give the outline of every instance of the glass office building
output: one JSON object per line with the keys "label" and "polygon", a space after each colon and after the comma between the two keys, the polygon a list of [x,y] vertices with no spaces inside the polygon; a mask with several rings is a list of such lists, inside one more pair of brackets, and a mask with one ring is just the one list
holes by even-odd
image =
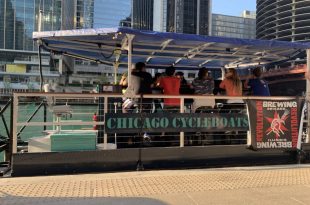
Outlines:
{"label": "glass office building", "polygon": [[132,19],[133,17],[132,23],[132,27],[136,29],[145,30],[153,30],[153,19],[154,15],[153,14],[154,6],[154,2],[159,1],[157,0],[133,0],[132,4]]}
{"label": "glass office building", "polygon": [[153,12],[154,20],[154,25],[153,30],[164,32],[172,32],[193,34],[210,35],[211,13],[211,0],[155,0],[154,3],[154,14]]}
{"label": "glass office building", "polygon": [[231,16],[218,14],[212,14],[212,36],[232,37],[233,38],[255,39],[256,37],[256,19],[254,18],[247,18],[235,16]]}
{"label": "glass office building", "polygon": [[32,32],[38,30],[38,25],[40,6],[43,11],[44,15],[42,19],[42,30],[61,30],[61,0],[0,0],[0,49],[26,50],[29,51],[35,50],[36,48],[35,44],[32,39]]}
{"label": "glass office building", "polygon": [[94,28],[108,28],[122,26],[130,27],[131,25],[131,1],[133,0],[123,0],[119,1],[113,0],[95,0],[94,3],[94,16],[93,14],[94,21],[94,25],[93,23]]}
{"label": "glass office building", "polygon": [[[76,27],[75,27],[76,29],[85,28],[93,28],[94,12],[94,0],[77,0],[76,3]],[[100,11],[103,12],[105,11]]]}
{"label": "glass office building", "polygon": [[[39,79],[39,63],[37,51],[37,44],[33,41],[32,36],[33,32],[38,30],[39,26],[39,18],[40,10],[42,11],[41,28],[42,31],[55,30],[60,30],[62,25],[62,0],[0,0],[0,93],[18,89],[16,90],[28,88],[29,89],[37,88]],[[59,72],[55,70],[55,66],[50,66],[49,54],[45,52],[42,52],[42,68],[46,81],[57,79],[59,78]],[[36,83],[35,87],[32,83]],[[3,83],[5,80],[6,84]]]}

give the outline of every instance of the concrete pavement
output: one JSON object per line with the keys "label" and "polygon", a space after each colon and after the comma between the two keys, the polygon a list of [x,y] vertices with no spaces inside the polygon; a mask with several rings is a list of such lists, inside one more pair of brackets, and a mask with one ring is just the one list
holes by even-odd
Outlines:
{"label": "concrete pavement", "polygon": [[76,205],[85,204],[89,205],[110,204],[146,204],[155,205],[176,204],[180,205],[197,204],[228,204],[232,205],[237,204],[279,204],[283,205],[290,204],[297,204],[306,205],[310,204],[310,166],[306,165],[290,165],[286,166],[255,167],[247,168],[234,168],[214,169],[192,170],[176,170],[133,172],[76,175],[12,178],[4,178],[0,179],[0,205],[20,204],[27,205],[37,204],[52,205]]}

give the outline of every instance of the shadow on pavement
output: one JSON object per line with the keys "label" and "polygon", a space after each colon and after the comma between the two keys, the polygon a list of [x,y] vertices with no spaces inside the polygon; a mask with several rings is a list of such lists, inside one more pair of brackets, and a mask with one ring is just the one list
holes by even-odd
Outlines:
{"label": "shadow on pavement", "polygon": [[94,198],[86,197],[27,197],[7,196],[3,196],[5,197],[0,197],[1,205],[21,204],[26,205],[106,205],[104,204],[111,205],[136,205],[140,204],[151,205],[167,205],[166,203],[158,200],[149,198],[141,197],[92,197]]}

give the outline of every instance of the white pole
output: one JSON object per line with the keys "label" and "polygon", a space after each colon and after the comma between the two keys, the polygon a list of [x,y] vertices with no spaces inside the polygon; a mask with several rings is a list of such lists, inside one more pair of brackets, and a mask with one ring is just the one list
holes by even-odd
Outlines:
{"label": "white pole", "polygon": [[117,83],[117,75],[119,66],[119,62],[115,62],[114,64],[113,62],[114,70],[114,85],[117,85],[118,81]]}
{"label": "white pole", "polygon": [[[105,117],[108,112],[108,98],[106,95],[104,98],[104,111]],[[104,133],[104,150],[108,149],[108,138],[107,133]],[[106,118],[105,121],[106,123]]]}
{"label": "white pole", "polygon": [[200,33],[200,22],[201,24],[200,19],[200,0],[197,0],[197,21],[196,34],[199,35]]}
{"label": "white pole", "polygon": [[210,37],[212,34],[212,0],[209,1],[208,13],[209,17],[208,20],[209,18],[208,27],[209,30],[208,33]]}
{"label": "white pole", "polygon": [[[119,103],[115,102],[114,103],[114,112],[116,115],[117,111],[117,104]],[[115,146],[117,149],[117,133],[114,134],[115,140]]]}
{"label": "white pole", "polygon": [[40,6],[39,10],[40,8],[39,12],[38,25],[38,32],[41,32],[42,30],[42,17],[43,11]]}
{"label": "white pole", "polygon": [[222,80],[225,79],[225,68],[223,67],[221,68]]}
{"label": "white pole", "polygon": [[12,150],[13,154],[16,153],[17,153],[17,130],[18,114],[18,98],[14,92],[13,101],[13,135]]}
{"label": "white pole", "polygon": [[[38,51],[39,63],[40,79],[40,92],[42,92],[43,88],[43,73],[42,69],[41,54],[41,43],[43,43],[39,40],[37,41],[38,47]],[[41,1],[40,3],[38,25],[38,32],[41,32],[42,24],[42,18],[43,10],[41,8]]]}
{"label": "white pole", "polygon": [[128,40],[128,75],[127,79],[128,87],[132,86],[131,85],[131,79],[132,63],[132,42],[135,36],[130,34],[126,34],[126,36]]}
{"label": "white pole", "polygon": [[[306,71],[309,78],[310,70],[310,49],[307,49],[306,54],[307,52],[307,67]],[[309,97],[310,99],[310,81],[309,81],[310,79],[309,79],[305,82],[307,82],[306,87],[306,99],[309,100],[310,100]]]}
{"label": "white pole", "polygon": [[[180,132],[180,147],[184,147],[184,132]],[[184,102],[184,98],[179,99],[181,100],[180,111],[180,113],[184,113],[184,109],[185,107]]]}

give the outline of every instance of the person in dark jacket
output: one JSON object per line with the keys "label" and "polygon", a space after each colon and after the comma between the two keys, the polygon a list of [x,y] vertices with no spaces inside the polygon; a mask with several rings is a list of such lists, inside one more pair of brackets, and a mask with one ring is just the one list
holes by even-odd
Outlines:
{"label": "person in dark jacket", "polygon": [[[141,95],[146,94],[152,94],[153,79],[151,74],[146,71],[146,67],[145,63],[141,62],[137,62],[135,66],[135,71],[131,73],[135,78],[132,79],[139,80],[139,85],[138,89],[137,94]],[[152,106],[152,99],[142,99],[142,110],[146,111],[150,111]]]}
{"label": "person in dark jacket", "polygon": [[253,71],[253,78],[251,79],[247,79],[244,84],[245,88],[249,88],[252,90],[252,94],[255,96],[270,96],[270,94],[269,87],[267,82],[261,78],[262,70],[260,67],[256,67]]}

